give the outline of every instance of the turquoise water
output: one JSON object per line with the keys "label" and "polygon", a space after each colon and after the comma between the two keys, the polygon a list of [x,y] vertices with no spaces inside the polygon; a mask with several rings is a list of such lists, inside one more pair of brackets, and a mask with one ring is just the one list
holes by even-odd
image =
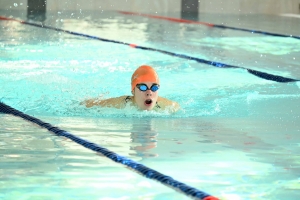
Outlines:
{"label": "turquoise water", "polygon": [[[295,199],[299,198],[300,146],[300,128],[299,83],[279,83],[266,80],[254,76],[241,69],[222,69],[154,52],[139,50],[123,45],[103,42],[8,21],[0,21],[1,32],[0,51],[0,98],[4,103],[116,152],[199,189],[224,199]],[[98,199],[183,199],[187,197],[160,184],[140,176],[125,168],[66,139],[57,137],[46,131],[20,119],[5,115],[0,115],[1,160],[0,177],[0,198],[7,199],[59,198],[72,199],[76,197]],[[91,35],[193,56],[209,60],[221,62],[292,78],[300,78],[299,63],[300,41],[288,38],[280,38],[228,30],[221,30],[195,25],[186,25],[133,16],[125,16],[118,13],[61,13],[49,13],[45,24]],[[148,112],[142,112],[129,108],[122,110],[107,108],[98,108],[88,109],[78,104],[85,99],[99,96],[106,98],[130,94],[130,77],[134,70],[142,64],[152,65],[157,71],[161,79],[160,95],[180,103],[182,109],[176,114]],[[295,25],[298,21],[281,17],[260,16],[264,21],[266,31],[274,31],[285,34],[294,33]],[[233,15],[224,18],[226,24],[249,28],[257,18],[252,16],[244,17],[241,24],[235,23]],[[203,15],[202,20],[208,19],[213,23],[220,22],[220,16]],[[24,18],[22,14],[15,14],[2,11],[2,15]],[[274,25],[274,18],[278,19]]]}

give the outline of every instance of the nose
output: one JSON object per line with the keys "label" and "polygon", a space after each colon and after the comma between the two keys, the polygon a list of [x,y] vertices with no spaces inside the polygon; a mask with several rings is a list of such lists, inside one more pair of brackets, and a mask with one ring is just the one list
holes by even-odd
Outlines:
{"label": "nose", "polygon": [[152,96],[152,91],[151,90],[147,90],[146,92],[146,96]]}

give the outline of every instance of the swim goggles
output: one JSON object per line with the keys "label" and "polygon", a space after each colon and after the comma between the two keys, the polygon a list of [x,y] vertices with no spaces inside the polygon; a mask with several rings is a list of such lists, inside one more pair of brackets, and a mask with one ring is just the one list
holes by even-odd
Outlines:
{"label": "swim goggles", "polygon": [[148,90],[149,90],[153,91],[151,92],[155,92],[159,89],[159,85],[157,84],[153,84],[150,88],[150,89],[148,87],[146,84],[137,84],[136,86],[139,90],[144,92]]}

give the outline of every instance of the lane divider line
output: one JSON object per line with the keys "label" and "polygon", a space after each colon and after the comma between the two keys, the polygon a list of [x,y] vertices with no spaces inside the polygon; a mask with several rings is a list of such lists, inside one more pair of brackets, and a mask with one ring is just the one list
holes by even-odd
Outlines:
{"label": "lane divider line", "polygon": [[135,15],[144,16],[144,17],[160,19],[169,21],[181,23],[195,24],[206,25],[204,26],[214,27],[214,24],[203,22],[188,20],[184,19],[174,18],[169,17],[161,16],[146,14],[132,12],[122,11],[116,11],[122,14],[129,15]]}
{"label": "lane divider line", "polygon": [[247,70],[249,73],[254,75],[263,79],[279,82],[283,83],[300,81],[300,80],[296,79],[288,78],[276,75],[273,75],[268,73],[242,67],[227,64],[219,62],[211,61],[195,57],[189,56],[184,54],[180,54],[167,51],[148,47],[139,46],[135,44],[131,44],[119,41],[107,39],[95,36],[85,34],[66,30],[49,26],[47,26],[41,23],[42,24],[33,23],[12,18],[8,18],[6,17],[0,16],[0,20],[5,20],[12,21],[28,25],[57,31],[65,33],[97,40],[119,44],[130,46],[130,47],[139,49],[151,51],[158,52],[168,55],[198,62],[216,67],[223,68],[237,68]]}
{"label": "lane divider line", "polygon": [[67,138],[86,148],[87,148],[101,154],[115,162],[122,164],[128,167],[139,174],[143,175],[144,177],[158,181],[158,182],[184,194],[189,197],[193,197],[193,199],[204,200],[219,200],[219,199],[206,193],[176,180],[169,176],[167,176],[146,166],[143,165],[132,160],[100,146],[96,144],[83,139],[57,127],[55,127],[50,124],[43,121],[39,119],[26,114],[7,105],[1,102],[0,103],[0,113],[9,114],[23,119],[31,122],[38,125],[43,128],[44,128],[58,136],[62,136]]}
{"label": "lane divider line", "polygon": [[257,30],[253,30],[242,28],[232,27],[228,26],[220,25],[209,23],[197,21],[183,19],[161,16],[146,14],[131,12],[122,11],[118,11],[119,13],[127,15],[134,15],[146,17],[151,18],[165,20],[180,23],[196,24],[203,25],[214,28],[228,29],[240,31],[249,32],[255,34],[259,34],[272,36],[281,37],[285,37],[289,38],[300,39],[300,36],[288,35],[284,34],[274,33],[263,31]]}

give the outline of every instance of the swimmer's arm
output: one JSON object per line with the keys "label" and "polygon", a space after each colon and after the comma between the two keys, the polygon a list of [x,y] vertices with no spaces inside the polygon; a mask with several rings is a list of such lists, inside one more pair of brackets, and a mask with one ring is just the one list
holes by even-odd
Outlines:
{"label": "swimmer's arm", "polygon": [[180,109],[180,105],[177,102],[173,101],[170,100],[162,97],[158,97],[158,105],[163,109],[170,109],[171,112],[176,112]]}
{"label": "swimmer's arm", "polygon": [[95,106],[108,107],[123,108],[125,105],[124,98],[125,100],[126,96],[122,96],[113,98],[105,99],[100,99],[98,98],[88,99],[80,103],[86,106],[88,108]]}

